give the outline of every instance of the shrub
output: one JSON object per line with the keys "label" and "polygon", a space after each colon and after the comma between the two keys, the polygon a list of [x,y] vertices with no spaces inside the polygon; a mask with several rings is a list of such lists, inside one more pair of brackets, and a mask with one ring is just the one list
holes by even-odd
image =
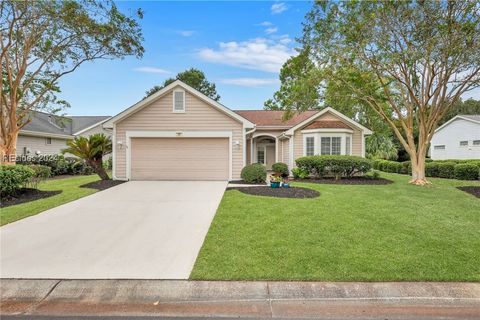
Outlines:
{"label": "shrub", "polygon": [[393,161],[390,161],[385,165],[387,170],[384,170],[391,173],[400,173],[402,168],[402,163]]}
{"label": "shrub", "polygon": [[374,159],[372,165],[373,169],[379,170],[380,166],[380,164],[385,160],[381,159]]}
{"label": "shrub", "polygon": [[309,172],[307,170],[300,168],[294,168],[291,170],[293,175],[295,179],[304,179],[308,177],[309,177]]}
{"label": "shrub", "polygon": [[43,181],[44,181],[51,176],[51,168],[47,166],[43,165],[28,165],[29,168],[33,170],[34,173],[30,180],[28,181],[28,185],[32,188],[37,188],[39,183]]}
{"label": "shrub", "polygon": [[438,177],[443,178],[450,178],[448,179],[454,178],[454,172],[455,162],[439,162],[437,166],[438,173]]}
{"label": "shrub", "polygon": [[370,172],[366,174],[366,177],[374,180],[379,179],[380,175],[380,172],[377,170],[371,170]]}
{"label": "shrub", "polygon": [[459,164],[455,165],[454,170],[454,175],[455,179],[462,180],[475,180],[479,178],[479,168],[474,164],[465,163],[463,164]]}
{"label": "shrub", "polygon": [[267,172],[265,166],[261,164],[251,164],[244,167],[241,172],[241,178],[245,181],[249,183],[264,183],[266,180]]}
{"label": "shrub", "polygon": [[402,162],[401,174],[410,174],[411,172],[411,161],[406,161]]}
{"label": "shrub", "polygon": [[69,168],[69,172],[70,174],[79,175],[88,175],[93,174],[93,169],[89,166],[82,160],[78,159],[76,159],[76,161],[70,163]]}
{"label": "shrub", "polygon": [[440,165],[436,162],[429,162],[425,164],[425,173],[427,177],[438,177],[438,165]]}
{"label": "shrub", "polygon": [[30,168],[26,166],[22,165],[0,165],[0,191],[1,197],[9,196],[14,194],[20,189],[25,186],[34,175],[34,171]]}
{"label": "shrub", "polygon": [[279,163],[274,163],[272,166],[272,170],[277,174],[283,177],[287,177],[289,174],[289,172],[288,165],[284,163],[278,162]]}
{"label": "shrub", "polygon": [[17,160],[17,164],[30,165],[42,165],[47,166],[51,168],[51,175],[58,175],[69,174],[70,164],[73,158],[66,158],[62,155],[38,155],[40,156],[27,157],[29,158]]}
{"label": "shrub", "polygon": [[351,177],[357,174],[366,174],[372,167],[372,161],[361,157],[354,156],[332,155],[324,155],[322,156],[309,156],[298,158],[296,161],[297,166],[313,175],[321,177],[325,174],[331,174],[337,179],[341,177]]}

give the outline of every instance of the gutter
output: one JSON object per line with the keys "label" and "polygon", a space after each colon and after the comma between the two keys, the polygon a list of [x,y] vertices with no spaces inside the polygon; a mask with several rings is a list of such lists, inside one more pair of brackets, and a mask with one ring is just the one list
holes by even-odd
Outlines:
{"label": "gutter", "polygon": [[74,139],[74,136],[72,135],[66,135],[50,133],[41,132],[25,130],[20,130],[19,133],[21,135],[39,137],[47,137],[63,139]]}

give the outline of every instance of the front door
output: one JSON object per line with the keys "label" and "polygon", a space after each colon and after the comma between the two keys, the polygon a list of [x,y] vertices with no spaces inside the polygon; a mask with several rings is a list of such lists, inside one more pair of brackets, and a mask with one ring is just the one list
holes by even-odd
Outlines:
{"label": "front door", "polygon": [[271,146],[266,146],[266,162],[265,162],[267,171],[272,169],[272,166],[275,162],[275,146],[273,145]]}

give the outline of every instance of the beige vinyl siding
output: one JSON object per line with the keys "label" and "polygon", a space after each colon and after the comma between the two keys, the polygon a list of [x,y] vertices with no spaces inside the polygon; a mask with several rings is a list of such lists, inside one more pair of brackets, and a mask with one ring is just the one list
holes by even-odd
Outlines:
{"label": "beige vinyl siding", "polygon": [[132,138],[131,145],[131,180],[228,180],[229,174],[229,138]]}
{"label": "beige vinyl siding", "polygon": [[24,149],[25,147],[30,150],[29,155],[35,155],[37,151],[40,151],[40,154],[60,154],[62,149],[66,148],[66,139],[51,138],[51,144],[47,145],[45,141],[46,137],[40,137],[30,136],[19,134],[17,142],[17,150],[16,152],[18,156],[24,154]]}
{"label": "beige vinyl siding", "polygon": [[[239,179],[241,170],[243,166],[243,137],[242,133],[243,127],[241,123],[233,119],[197,97],[185,91],[185,113],[173,113],[173,101],[172,90],[170,92],[138,111],[124,119],[116,123],[116,141],[121,141],[126,142],[126,131],[227,131],[232,132],[232,179]],[[124,179],[127,177],[126,172],[126,147],[120,148],[116,146],[115,173],[117,179]],[[234,141],[239,141],[241,145],[234,145]]]}
{"label": "beige vinyl siding", "polygon": [[[329,112],[327,112],[314,120],[327,121],[341,121],[347,125],[353,130],[352,137],[352,155],[357,156],[362,156],[362,131],[348,123],[344,120],[333,114]],[[301,133],[302,127],[301,129],[296,130],[293,137],[294,141],[294,159],[303,156],[303,134]]]}
{"label": "beige vinyl siding", "polygon": [[281,157],[279,158],[281,162],[285,163],[290,166],[289,159],[289,139],[284,139],[278,142],[280,142],[280,147]]}

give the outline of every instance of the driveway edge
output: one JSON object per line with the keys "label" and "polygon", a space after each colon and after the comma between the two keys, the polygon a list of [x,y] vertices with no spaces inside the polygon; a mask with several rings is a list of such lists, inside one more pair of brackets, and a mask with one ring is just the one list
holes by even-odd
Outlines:
{"label": "driveway edge", "polygon": [[408,315],[416,318],[439,317],[472,318],[480,317],[480,283],[399,282],[321,282],[219,281],[147,280],[37,280],[1,279],[0,308],[2,315],[114,315],[192,316],[257,317],[269,318],[274,317],[302,318],[323,315],[330,319],[365,316],[382,318],[387,315],[403,316]]}

